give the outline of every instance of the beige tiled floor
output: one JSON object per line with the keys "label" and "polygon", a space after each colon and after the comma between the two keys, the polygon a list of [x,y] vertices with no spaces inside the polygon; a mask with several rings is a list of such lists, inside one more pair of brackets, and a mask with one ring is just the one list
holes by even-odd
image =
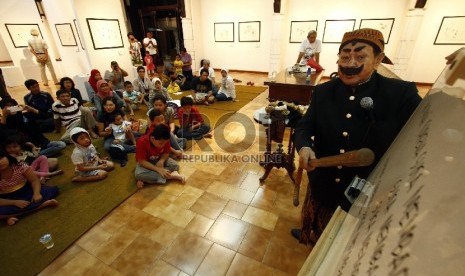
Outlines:
{"label": "beige tiled floor", "polygon": [[[293,184],[283,169],[274,169],[264,184],[260,186],[259,179],[264,170],[256,163],[244,162],[232,163],[210,162],[181,162],[181,172],[188,177],[186,185],[171,183],[165,186],[152,185],[140,190],[100,221],[44,270],[40,275],[224,275],[296,275],[312,248],[300,244],[290,236],[289,231],[300,224],[300,208],[292,205]],[[241,112],[250,118],[255,110],[266,104],[266,92],[242,108]],[[234,77],[242,80],[244,85],[251,80],[258,86],[268,77],[264,74],[242,73],[231,73]],[[231,126],[226,135],[227,139],[236,139],[245,136],[244,131]],[[255,141],[264,141],[264,127],[255,124],[255,130],[247,130],[248,134],[255,132],[258,136]],[[208,145],[215,150],[216,155],[229,154],[224,151],[212,140],[207,140]],[[22,99],[25,92],[22,87],[9,89],[16,99]],[[258,147],[255,143],[253,147],[240,154],[258,154]],[[204,154],[195,144],[190,154]],[[56,88],[52,86],[44,89],[54,93]],[[304,183],[302,191],[307,190]],[[428,92],[428,86],[422,90]],[[301,195],[302,203],[304,191]]]}

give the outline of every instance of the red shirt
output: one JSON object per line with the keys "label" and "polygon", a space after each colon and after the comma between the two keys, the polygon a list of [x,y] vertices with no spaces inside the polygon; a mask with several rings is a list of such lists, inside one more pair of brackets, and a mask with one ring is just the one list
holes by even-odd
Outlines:
{"label": "red shirt", "polygon": [[151,144],[150,139],[150,133],[143,136],[137,140],[136,149],[136,161],[139,162],[144,160],[148,161],[152,163],[156,162],[162,155],[166,153],[170,153],[171,146],[170,145],[169,140],[165,143],[164,147],[160,148],[158,148]]}
{"label": "red shirt", "polygon": [[203,123],[203,119],[201,115],[196,107],[193,106],[192,105],[190,114],[184,114],[184,108],[182,108],[182,107],[178,109],[178,117],[181,127],[186,127],[190,125],[192,125],[193,121],[200,122],[198,123]]}

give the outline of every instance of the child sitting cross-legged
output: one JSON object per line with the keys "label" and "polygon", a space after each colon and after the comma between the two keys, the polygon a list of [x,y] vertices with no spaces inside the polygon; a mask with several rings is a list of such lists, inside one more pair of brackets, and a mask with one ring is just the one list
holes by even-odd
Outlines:
{"label": "child sitting cross-legged", "polygon": [[194,101],[192,97],[185,96],[180,99],[181,106],[178,110],[178,117],[181,127],[177,133],[177,136],[182,138],[198,140],[204,138],[202,137],[209,138],[213,137],[210,131],[210,126],[204,123],[203,119],[197,108],[194,105],[193,107]]}
{"label": "child sitting cross-legged", "polygon": [[[173,156],[177,158],[182,158],[183,154],[183,150],[182,150],[186,143],[186,139],[176,137],[171,131],[170,133],[170,141],[171,151],[170,151]],[[159,125],[164,124],[162,125],[167,125],[166,122],[165,117],[161,111],[155,108],[149,111],[150,126],[148,132],[149,133],[153,132],[154,128]]]}
{"label": "child sitting cross-legged", "polygon": [[[107,128],[111,129],[114,137],[113,146],[118,145],[122,145],[124,150],[124,145],[136,145],[136,140],[131,128],[132,123],[128,121],[124,120],[124,119],[121,113],[116,113],[112,115],[111,114],[110,119],[112,122]],[[126,166],[128,160],[127,153],[123,150],[118,158],[120,162],[121,167]]]}
{"label": "child sitting cross-legged", "polygon": [[[58,160],[55,158],[48,158],[43,155],[39,155],[40,149],[36,147],[30,142],[25,143],[23,149],[21,138],[19,135],[10,135],[5,141],[5,151],[19,162],[22,162],[30,166],[33,171],[39,178],[41,183],[44,184],[50,177],[58,175],[63,174],[63,170],[56,170],[58,167]],[[30,148],[30,150],[25,150],[26,146]]]}
{"label": "child sitting cross-legged", "polygon": [[170,140],[170,131],[167,125],[161,124],[154,128],[152,132],[145,135],[137,140],[136,153],[136,162],[135,177],[137,180],[137,187],[142,188],[145,183],[154,184],[165,184],[168,179],[173,179],[185,183],[185,176],[178,173],[179,167],[176,161],[169,157],[171,151]]}
{"label": "child sitting cross-legged", "polygon": [[134,114],[134,110],[136,110],[139,108],[138,104],[143,103],[147,104],[143,94],[139,92],[133,90],[133,86],[131,82],[129,81],[125,81],[124,84],[125,89],[123,92],[123,98],[126,103],[126,105],[129,110],[131,116],[135,115]]}
{"label": "child sitting cross-legged", "polygon": [[113,162],[100,159],[95,148],[92,144],[91,137],[85,129],[77,127],[70,132],[71,140],[75,143],[75,147],[71,156],[71,160],[76,166],[75,172],[76,176],[71,180],[75,182],[88,182],[101,180],[107,177],[107,172],[112,170],[114,166]]}

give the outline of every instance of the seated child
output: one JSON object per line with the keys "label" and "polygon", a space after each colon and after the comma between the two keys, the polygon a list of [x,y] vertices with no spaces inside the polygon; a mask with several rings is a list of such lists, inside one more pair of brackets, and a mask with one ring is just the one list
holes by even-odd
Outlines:
{"label": "seated child", "polygon": [[[124,120],[123,115],[119,113],[116,113],[110,116],[110,120],[112,121],[107,128],[111,129],[114,139],[112,143],[115,145],[136,145],[136,139],[131,127],[132,123],[128,121]],[[126,166],[128,160],[127,153],[128,152],[124,152],[124,156],[122,155],[118,157],[121,167]]]}
{"label": "seated child", "polygon": [[154,84],[154,90],[152,95],[149,95],[149,105],[152,106],[153,106],[153,99],[155,96],[156,95],[163,95],[169,101],[173,100],[172,99],[169,95],[166,89],[166,88],[163,87],[162,84],[161,80],[158,78],[153,78],[152,81]]}
{"label": "seated child", "polygon": [[145,183],[156,184],[154,183],[165,184],[168,179],[174,179],[185,183],[185,176],[178,173],[179,167],[175,160],[169,157],[171,147],[169,142],[170,138],[170,132],[168,126],[161,124],[154,128],[152,132],[145,135],[139,139],[138,138],[136,149],[136,163],[135,176],[137,180],[137,187],[142,188]]}
{"label": "seated child", "polygon": [[[181,158],[183,154],[182,148],[183,149],[187,141],[185,138],[178,138],[177,136],[170,132],[170,141],[171,151],[172,155],[176,157],[177,158]],[[162,124],[166,125],[166,123],[164,115],[157,109],[153,109],[149,112],[150,126],[147,133],[149,133],[153,132],[154,128],[159,125]]]}
{"label": "seated child", "polygon": [[72,162],[76,165],[75,172],[76,176],[71,180],[75,182],[88,182],[101,180],[107,177],[107,172],[112,170],[114,166],[113,162],[100,159],[95,148],[92,144],[91,138],[86,130],[77,126],[71,132],[71,140],[75,143],[75,147],[72,153],[71,158]]}
{"label": "seated child", "polygon": [[168,86],[167,88],[167,92],[171,94],[172,93],[176,93],[181,91],[181,90],[180,86],[176,82],[172,80]]}
{"label": "seated child", "polygon": [[123,91],[123,97],[124,101],[128,104],[126,104],[130,112],[130,115],[133,116],[134,114],[134,110],[136,110],[139,108],[138,103],[143,103],[147,104],[143,94],[139,92],[133,90],[133,86],[131,82],[129,81],[125,81],[124,83],[125,91]]}
{"label": "seated child", "polygon": [[58,160],[55,158],[48,158],[43,155],[39,155],[40,149],[36,147],[30,142],[25,143],[25,145],[30,147],[32,151],[24,150],[21,145],[21,138],[17,135],[12,135],[7,138],[5,142],[5,151],[17,160],[18,162],[22,162],[30,166],[33,171],[39,178],[41,183],[43,184],[51,177],[56,175],[63,174],[63,170],[56,170],[58,166]]}
{"label": "seated child", "polygon": [[171,133],[176,134],[179,129],[179,127],[175,125],[175,118],[177,118],[177,110],[179,107],[174,101],[169,103],[168,103],[166,98],[165,97],[161,95],[157,95],[153,100],[153,108],[158,110],[164,115],[165,119],[165,123],[169,126],[170,130]]}
{"label": "seated child", "polygon": [[198,107],[193,106],[194,102],[192,98],[186,96],[181,98],[181,108],[178,109],[178,117],[181,127],[176,136],[188,139],[193,139],[198,140],[204,137],[207,138],[211,138],[213,134],[210,134],[210,125],[204,124],[203,119],[197,108]]}

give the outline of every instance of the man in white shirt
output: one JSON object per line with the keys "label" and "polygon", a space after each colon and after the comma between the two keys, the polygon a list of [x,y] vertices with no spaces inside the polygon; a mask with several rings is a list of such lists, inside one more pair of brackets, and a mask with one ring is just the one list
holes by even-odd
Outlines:
{"label": "man in white shirt", "polygon": [[321,50],[321,40],[317,39],[316,40],[317,35],[317,31],[311,30],[308,34],[306,39],[301,43],[300,50],[297,61],[296,60],[296,65],[301,64],[306,65],[308,60],[308,59],[313,58],[319,65],[319,57]]}
{"label": "man in white shirt", "polygon": [[30,52],[35,56],[40,68],[41,76],[44,86],[48,86],[48,79],[45,70],[45,66],[47,66],[50,72],[52,79],[57,86],[59,83],[55,73],[54,68],[48,53],[48,47],[46,43],[43,39],[39,37],[39,31],[36,29],[31,29],[30,33],[32,36],[32,38],[28,40],[28,44]]}
{"label": "man in white shirt", "polygon": [[145,49],[152,57],[155,67],[157,64],[157,52],[158,54],[157,47],[157,42],[153,37],[153,33],[150,31],[148,31],[146,35],[148,36],[143,39],[143,45]]}

